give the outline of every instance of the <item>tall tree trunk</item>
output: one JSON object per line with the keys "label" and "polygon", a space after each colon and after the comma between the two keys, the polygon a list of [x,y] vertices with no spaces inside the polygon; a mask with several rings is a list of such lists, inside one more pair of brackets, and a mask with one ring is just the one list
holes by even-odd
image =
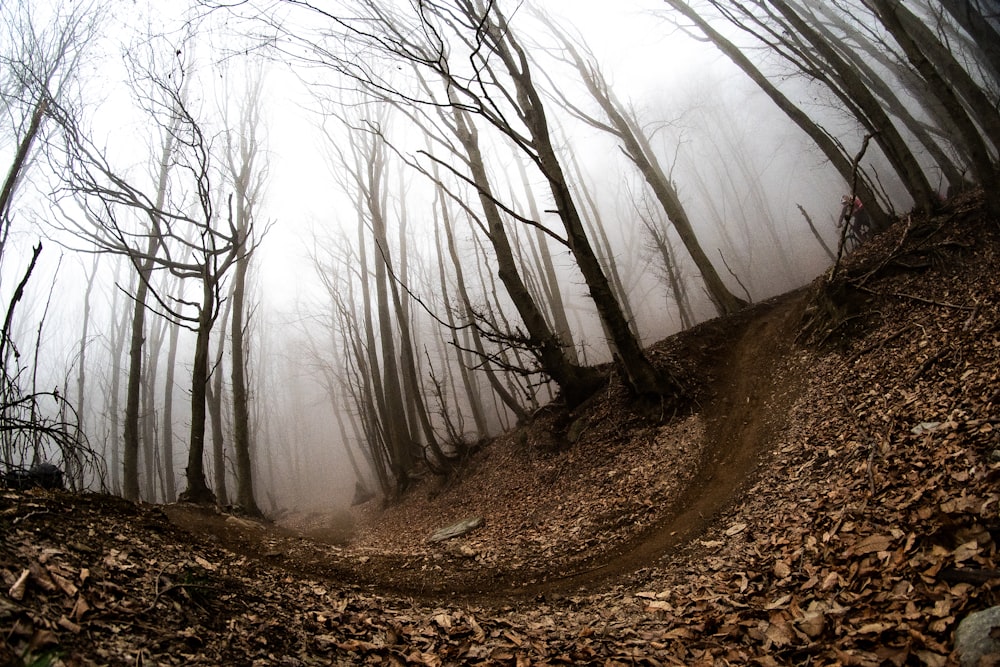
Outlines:
{"label": "tall tree trunk", "polygon": [[[76,428],[77,438],[81,440],[86,432],[86,374],[87,348],[89,344],[91,309],[91,297],[96,278],[99,256],[95,254],[89,275],[85,274],[87,284],[84,294],[83,317],[78,355],[78,369],[76,385],[76,409],[77,413]],[[73,462],[73,457],[67,457],[65,464],[67,468],[65,472],[73,490],[82,489],[83,485],[83,470]]]}
{"label": "tall tree trunk", "polygon": [[[1000,171],[980,133],[977,122],[996,149],[1000,149],[1000,115],[984,93],[923,23],[899,3],[891,0],[869,0],[884,25],[906,54],[908,59],[926,81],[959,130],[963,142],[971,157],[973,174],[986,193],[987,204],[991,211],[1000,213],[1000,191],[996,186]],[[962,102],[963,97],[972,113],[971,118]]]}
{"label": "tall tree trunk", "polygon": [[683,394],[683,389],[674,377],[657,371],[647,358],[629,324],[589,240],[579,212],[555,150],[541,98],[533,83],[528,59],[503,17],[498,12],[499,23],[484,16],[483,29],[490,37],[497,55],[501,59],[515,86],[515,94],[522,118],[530,135],[530,146],[538,167],[546,179],[566,235],[566,240],[587,285],[588,291],[609,336],[615,361],[630,389],[638,395],[676,397]]}
{"label": "tall tree trunk", "polygon": [[[884,104],[887,110],[901,122],[933,159],[950,187],[960,187],[964,179],[960,169],[932,135],[924,120],[916,118],[894,89],[869,63],[881,61],[890,71],[907,69],[889,61],[884,52],[880,52],[858,28],[858,23],[849,23],[834,7],[820,6],[820,10],[825,18],[837,26],[851,40],[839,49],[863,76],[866,83]],[[843,38],[833,34],[818,17],[813,23],[829,42],[834,43],[839,39],[843,43]],[[933,113],[932,107],[924,102],[928,95],[924,89],[916,96],[922,107]],[[904,72],[896,74],[901,78],[907,76]],[[909,87],[911,95],[916,91]]]}
{"label": "tall tree trunk", "polygon": [[[564,353],[570,362],[580,366],[572,331],[566,313],[565,304],[546,235],[539,227],[533,227],[531,231],[534,235],[533,253],[535,257],[547,304],[552,316],[554,332],[563,345]],[[542,220],[537,201],[529,181],[525,164],[520,153],[515,152],[515,161],[520,179],[524,188],[530,219],[537,221]]]}
{"label": "tall tree trunk", "polygon": [[[143,352],[145,329],[146,301],[149,289],[148,283],[152,276],[152,259],[140,261],[139,268],[139,277],[133,302],[129,351],[129,369],[126,390],[126,403],[124,419],[123,468],[123,492],[125,499],[138,500],[140,494],[138,476],[138,454],[140,446],[140,431],[139,427]],[[147,257],[152,257],[159,245],[159,238],[151,235],[147,248]]]}
{"label": "tall tree trunk", "polygon": [[216,352],[211,374],[206,386],[206,398],[212,436],[213,484],[218,504],[224,507],[230,505],[226,481],[225,431],[223,416],[224,388],[222,372],[226,337],[225,331],[234,300],[228,298],[219,320],[219,331]]}
{"label": "tall tree trunk", "polygon": [[[445,263],[446,249],[442,246],[441,227],[450,225],[450,217],[444,193],[438,187],[439,212],[436,211],[436,223],[434,233],[438,262],[438,275],[442,301],[445,305],[447,329],[458,365],[458,372],[462,381],[467,401],[478,435],[486,435],[488,429],[479,389],[470,374],[469,365],[466,360],[469,353],[458,344],[455,310],[451,305]],[[463,302],[465,297],[461,296],[464,289],[464,276],[460,264],[455,265],[455,255],[451,255],[457,289]],[[493,375],[491,366],[483,353],[482,359],[484,370],[491,375]],[[490,379],[491,384],[496,381],[494,377]],[[448,243],[451,244],[450,231]]]}
{"label": "tall tree trunk", "polygon": [[989,70],[993,78],[994,83],[1000,83],[1000,33],[995,24],[990,22],[989,16],[980,5],[980,1],[984,2],[994,21],[1000,14],[1000,10],[997,6],[995,0],[936,0],[966,32],[970,35],[980,51],[981,59]]}
{"label": "tall tree trunk", "polygon": [[134,297],[129,352],[129,368],[126,392],[126,406],[124,420],[123,467],[123,487],[124,497],[130,500],[139,500],[138,471],[138,453],[140,445],[139,417],[143,348],[145,332],[146,301],[148,297],[155,261],[162,244],[159,214],[163,209],[167,187],[167,180],[172,164],[178,119],[174,118],[171,126],[164,134],[164,140],[158,168],[156,198],[153,209],[149,216],[150,231],[144,256],[131,258],[139,276]]}
{"label": "tall tree trunk", "polygon": [[189,443],[188,461],[185,471],[187,487],[179,496],[181,501],[199,504],[214,504],[217,499],[207,484],[203,464],[205,437],[206,415],[206,390],[208,381],[209,349],[215,303],[214,285],[206,269],[202,277],[203,297],[199,314],[192,372],[191,397],[191,421]]}
{"label": "tall tree trunk", "polygon": [[[403,388],[409,403],[409,410],[423,435],[425,445],[429,448],[437,464],[442,464],[448,461],[449,457],[443,450],[430,421],[423,395],[423,390],[418,377],[415,351],[416,347],[410,323],[409,311],[400,295],[399,282],[407,283],[405,259],[407,252],[405,240],[407,223],[405,207],[399,211],[400,265],[398,279],[390,280],[392,303],[399,331],[400,369]],[[384,226],[377,229],[376,242],[383,248],[382,257],[388,271],[393,271],[392,257],[389,249],[388,240]],[[412,424],[408,429],[413,432]]]}
{"label": "tall tree trunk", "polygon": [[[232,382],[234,431],[233,435],[237,477],[236,500],[243,510],[253,516],[260,516],[261,512],[256,502],[254,490],[253,462],[251,450],[249,402],[246,374],[247,362],[245,344],[246,280],[250,256],[247,246],[246,224],[238,226],[240,237],[240,248],[236,266],[232,296],[232,320],[231,325],[232,363],[231,384]],[[242,218],[238,212],[238,219]]]}
{"label": "tall tree trunk", "polygon": [[150,339],[145,346],[145,360],[141,396],[142,410],[141,418],[142,432],[142,447],[144,499],[148,502],[155,503],[157,499],[156,492],[156,473],[157,451],[156,418],[157,414],[156,397],[156,385],[160,354],[164,338],[165,319],[162,319],[149,327]]}
{"label": "tall tree trunk", "polygon": [[366,172],[372,177],[368,185],[371,189],[366,194],[366,205],[378,252],[382,254],[382,258],[376,258],[374,267],[376,311],[379,324],[379,341],[381,352],[382,371],[381,375],[387,411],[383,416],[387,429],[399,491],[404,491],[409,484],[409,475],[416,461],[416,445],[408,427],[398,362],[395,327],[390,307],[389,282],[386,257],[390,249],[379,244],[379,239],[385,239],[386,192],[384,180],[385,156],[380,142],[372,137],[373,144],[367,156]]}
{"label": "tall tree trunk", "polygon": [[168,348],[164,387],[162,437],[164,485],[165,501],[169,503],[176,501],[176,481],[174,469],[173,430],[173,397],[175,381],[175,369],[180,328],[178,323],[169,323],[169,329]]}
{"label": "tall tree trunk", "polygon": [[542,369],[557,385],[568,403],[574,405],[588,398],[602,381],[596,370],[573,365],[563,351],[563,344],[549,328],[544,316],[532,297],[519,272],[501,214],[488,177],[480,147],[477,130],[468,114],[456,106],[453,110],[457,138],[462,145],[468,160],[468,164],[487,223],[489,239],[496,255],[497,273],[536,348],[534,352]]}
{"label": "tall tree trunk", "polygon": [[109,431],[110,448],[111,488],[113,493],[122,493],[122,465],[120,453],[122,449],[122,444],[119,440],[122,418],[119,412],[120,389],[124,344],[130,321],[126,311],[119,314],[118,303],[118,291],[116,288],[111,307],[113,323],[116,318],[120,321],[112,325],[112,338],[110,342],[111,365],[109,387],[109,405],[108,409],[110,426]]}

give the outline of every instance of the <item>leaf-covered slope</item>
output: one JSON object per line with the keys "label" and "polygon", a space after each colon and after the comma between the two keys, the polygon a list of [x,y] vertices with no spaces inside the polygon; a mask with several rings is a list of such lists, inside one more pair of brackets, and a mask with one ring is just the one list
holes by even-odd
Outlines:
{"label": "leaf-covered slope", "polygon": [[[1000,303],[998,221],[984,219],[975,198],[969,197],[932,219],[909,218],[848,259],[832,283],[819,279],[812,289],[660,344],[698,393],[700,409],[665,426],[630,417],[614,384],[582,414],[541,416],[535,425],[483,449],[460,481],[366,518],[383,529],[362,532],[351,545],[327,546],[272,526],[175,506],[166,512],[190,531],[177,529],[161,510],[101,496],[0,492],[1,662],[57,651],[67,664],[546,664],[949,664],[954,627],[965,614],[996,603],[1000,446]],[[431,531],[472,513],[485,515],[485,527],[434,547],[424,541]],[[529,597],[498,587],[528,585]],[[575,423],[574,444],[562,442]]]}

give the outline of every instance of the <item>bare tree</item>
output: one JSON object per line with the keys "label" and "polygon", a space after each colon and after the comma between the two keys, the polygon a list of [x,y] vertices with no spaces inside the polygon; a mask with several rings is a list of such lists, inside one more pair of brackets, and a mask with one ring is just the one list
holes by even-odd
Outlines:
{"label": "bare tree", "polygon": [[[7,244],[17,209],[17,195],[25,181],[56,108],[64,115],[81,113],[75,91],[90,46],[96,41],[103,17],[101,6],[96,2],[40,9],[30,2],[13,0],[0,3],[0,118],[0,141],[10,144],[11,162],[0,184],[0,266],[9,268]],[[34,380],[37,370],[22,368],[15,333],[15,312],[33,274],[43,245],[39,242],[20,259],[27,259],[16,271],[22,276],[9,294],[5,294],[5,312],[0,338],[0,423],[0,456],[5,467],[29,465],[44,457],[61,455],[73,482],[84,480],[83,462],[90,464],[92,452],[86,444],[78,420],[80,414],[69,405],[66,391],[37,392]],[[61,159],[55,150],[46,151],[53,165]]]}
{"label": "bare tree", "polygon": [[901,3],[888,0],[868,0],[868,4],[902,49],[913,66],[927,82],[929,89],[938,99],[959,132],[962,141],[971,156],[971,165],[975,179],[985,187],[987,203],[993,212],[1000,211],[1000,191],[992,186],[1000,175],[1000,169],[994,155],[1000,148],[1000,115],[995,101],[991,100],[952,53],[937,38],[926,24]]}
{"label": "bare tree", "polygon": [[618,100],[599,67],[593,55],[579,39],[573,40],[542,12],[536,10],[536,14],[560,43],[563,59],[572,65],[585,85],[588,92],[601,109],[604,119],[599,118],[580,107],[553,85],[552,90],[563,106],[589,125],[612,135],[620,141],[625,155],[637,168],[656,197],[702,276],[711,299],[720,315],[735,312],[747,304],[728,289],[700,244],[692,224],[676,190],[652,147],[649,136],[643,129],[634,110],[628,108]]}
{"label": "bare tree", "polygon": [[233,409],[233,444],[236,466],[236,503],[246,512],[253,516],[262,514],[255,499],[253,470],[250,409],[250,395],[247,377],[247,332],[250,310],[247,295],[247,282],[254,250],[257,244],[255,222],[267,175],[267,166],[264,156],[263,136],[262,99],[264,81],[262,72],[258,69],[248,73],[244,93],[240,102],[234,129],[228,126],[225,135],[225,166],[235,202],[234,219],[236,238],[236,262],[232,285],[231,350],[232,359],[231,378]]}
{"label": "bare tree", "polygon": [[[143,78],[152,91],[146,96],[147,110],[162,134],[162,150],[151,194],[135,180],[122,175],[73,122],[64,121],[71,158],[67,187],[86,211],[87,222],[68,220],[65,226],[103,252],[126,254],[139,275],[132,319],[129,380],[125,416],[124,491],[127,498],[138,497],[136,467],[139,439],[139,398],[146,311],[150,309],[184,324],[196,333],[191,389],[191,424],[186,474],[188,487],[180,497],[196,502],[213,502],[215,497],[205,482],[203,460],[206,411],[205,392],[209,374],[209,338],[218,313],[225,276],[236,260],[236,234],[232,217],[217,216],[214,206],[212,147],[186,96],[187,68],[178,49],[177,62],[167,73],[146,71]],[[194,280],[200,288],[200,299],[171,298],[152,289],[152,272],[166,270],[183,280]],[[145,224],[136,229],[126,221],[131,214],[145,218]],[[184,184],[172,198],[168,196],[172,179]]]}
{"label": "bare tree", "polygon": [[[554,204],[553,212],[563,225],[566,243],[577,264],[610,338],[615,360],[628,386],[637,394],[667,397],[683,393],[676,379],[653,368],[632,331],[591,244],[549,130],[549,121],[526,54],[509,22],[496,3],[477,0],[459,0],[453,3],[424,2],[408,7],[368,0],[351,5],[352,16],[336,15],[307,0],[288,0],[286,4],[323,18],[329,30],[318,37],[282,32],[282,36],[309,49],[308,61],[321,64],[358,82],[367,92],[381,99],[392,98],[403,104],[445,106],[475,117],[514,143],[544,177]],[[415,67],[438,88],[434,98],[390,78],[396,67],[381,68],[387,62],[403,62]],[[336,54],[330,47],[335,43],[347,50]],[[356,57],[359,52],[372,57]]]}

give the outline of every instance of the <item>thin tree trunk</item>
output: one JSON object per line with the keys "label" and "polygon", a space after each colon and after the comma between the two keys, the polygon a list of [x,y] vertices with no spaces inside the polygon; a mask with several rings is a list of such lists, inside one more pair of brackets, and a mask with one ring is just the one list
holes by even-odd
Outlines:
{"label": "thin tree trunk", "polygon": [[209,275],[202,275],[203,297],[199,315],[192,372],[191,397],[191,422],[189,442],[188,462],[185,471],[187,487],[180,495],[179,500],[199,504],[215,504],[216,498],[206,482],[203,459],[204,454],[206,415],[206,391],[208,380],[209,345],[213,319],[213,310],[215,302],[214,285]]}
{"label": "thin tree trunk", "polygon": [[165,501],[169,503],[176,501],[176,481],[174,469],[173,430],[173,398],[175,379],[175,371],[180,325],[176,323],[169,323],[168,348],[164,387],[162,437]]}
{"label": "thin tree trunk", "polygon": [[219,331],[215,358],[210,379],[206,385],[206,397],[212,435],[213,468],[214,486],[217,502],[224,507],[230,505],[226,482],[225,438],[222,409],[224,389],[222,367],[223,369],[225,341],[225,331],[232,307],[233,300],[229,297],[219,319]]}
{"label": "thin tree trunk", "polygon": [[[533,228],[539,263],[539,272],[543,279],[543,285],[554,326],[554,332],[563,344],[564,353],[572,364],[579,365],[575,343],[566,313],[565,305],[546,236],[539,227]],[[521,155],[515,151],[515,162],[518,168],[518,173],[523,185],[529,209],[529,215],[532,220],[538,221],[542,219],[534,194],[531,188],[524,162]]]}

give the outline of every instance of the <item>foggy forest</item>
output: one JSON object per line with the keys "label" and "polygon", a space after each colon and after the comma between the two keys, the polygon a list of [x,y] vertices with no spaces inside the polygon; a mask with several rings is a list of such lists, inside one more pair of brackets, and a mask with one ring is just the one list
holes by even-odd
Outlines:
{"label": "foggy forest", "polygon": [[[685,399],[682,383],[654,369],[645,348],[659,339],[805,284],[858,242],[906,210],[934,210],[945,197],[998,177],[1000,54],[997,18],[988,2],[837,1],[559,3],[555,2],[314,2],[303,0],[177,3],[33,2],[3,2],[3,156],[9,166],[0,195],[4,373],[0,459],[8,477],[56,466],[71,490],[99,490],[153,503],[187,500],[239,507],[252,515],[404,495],[413,480],[445,473],[477,443],[524,422],[549,403],[578,406],[613,373],[646,408],[665,411]],[[989,206],[998,207],[996,188],[986,188]]]}
{"label": "foggy forest", "polygon": [[1000,665],[1000,416],[1000,7],[995,0],[576,0],[0,0],[0,349],[0,662],[16,665],[152,664],[621,665]]}

